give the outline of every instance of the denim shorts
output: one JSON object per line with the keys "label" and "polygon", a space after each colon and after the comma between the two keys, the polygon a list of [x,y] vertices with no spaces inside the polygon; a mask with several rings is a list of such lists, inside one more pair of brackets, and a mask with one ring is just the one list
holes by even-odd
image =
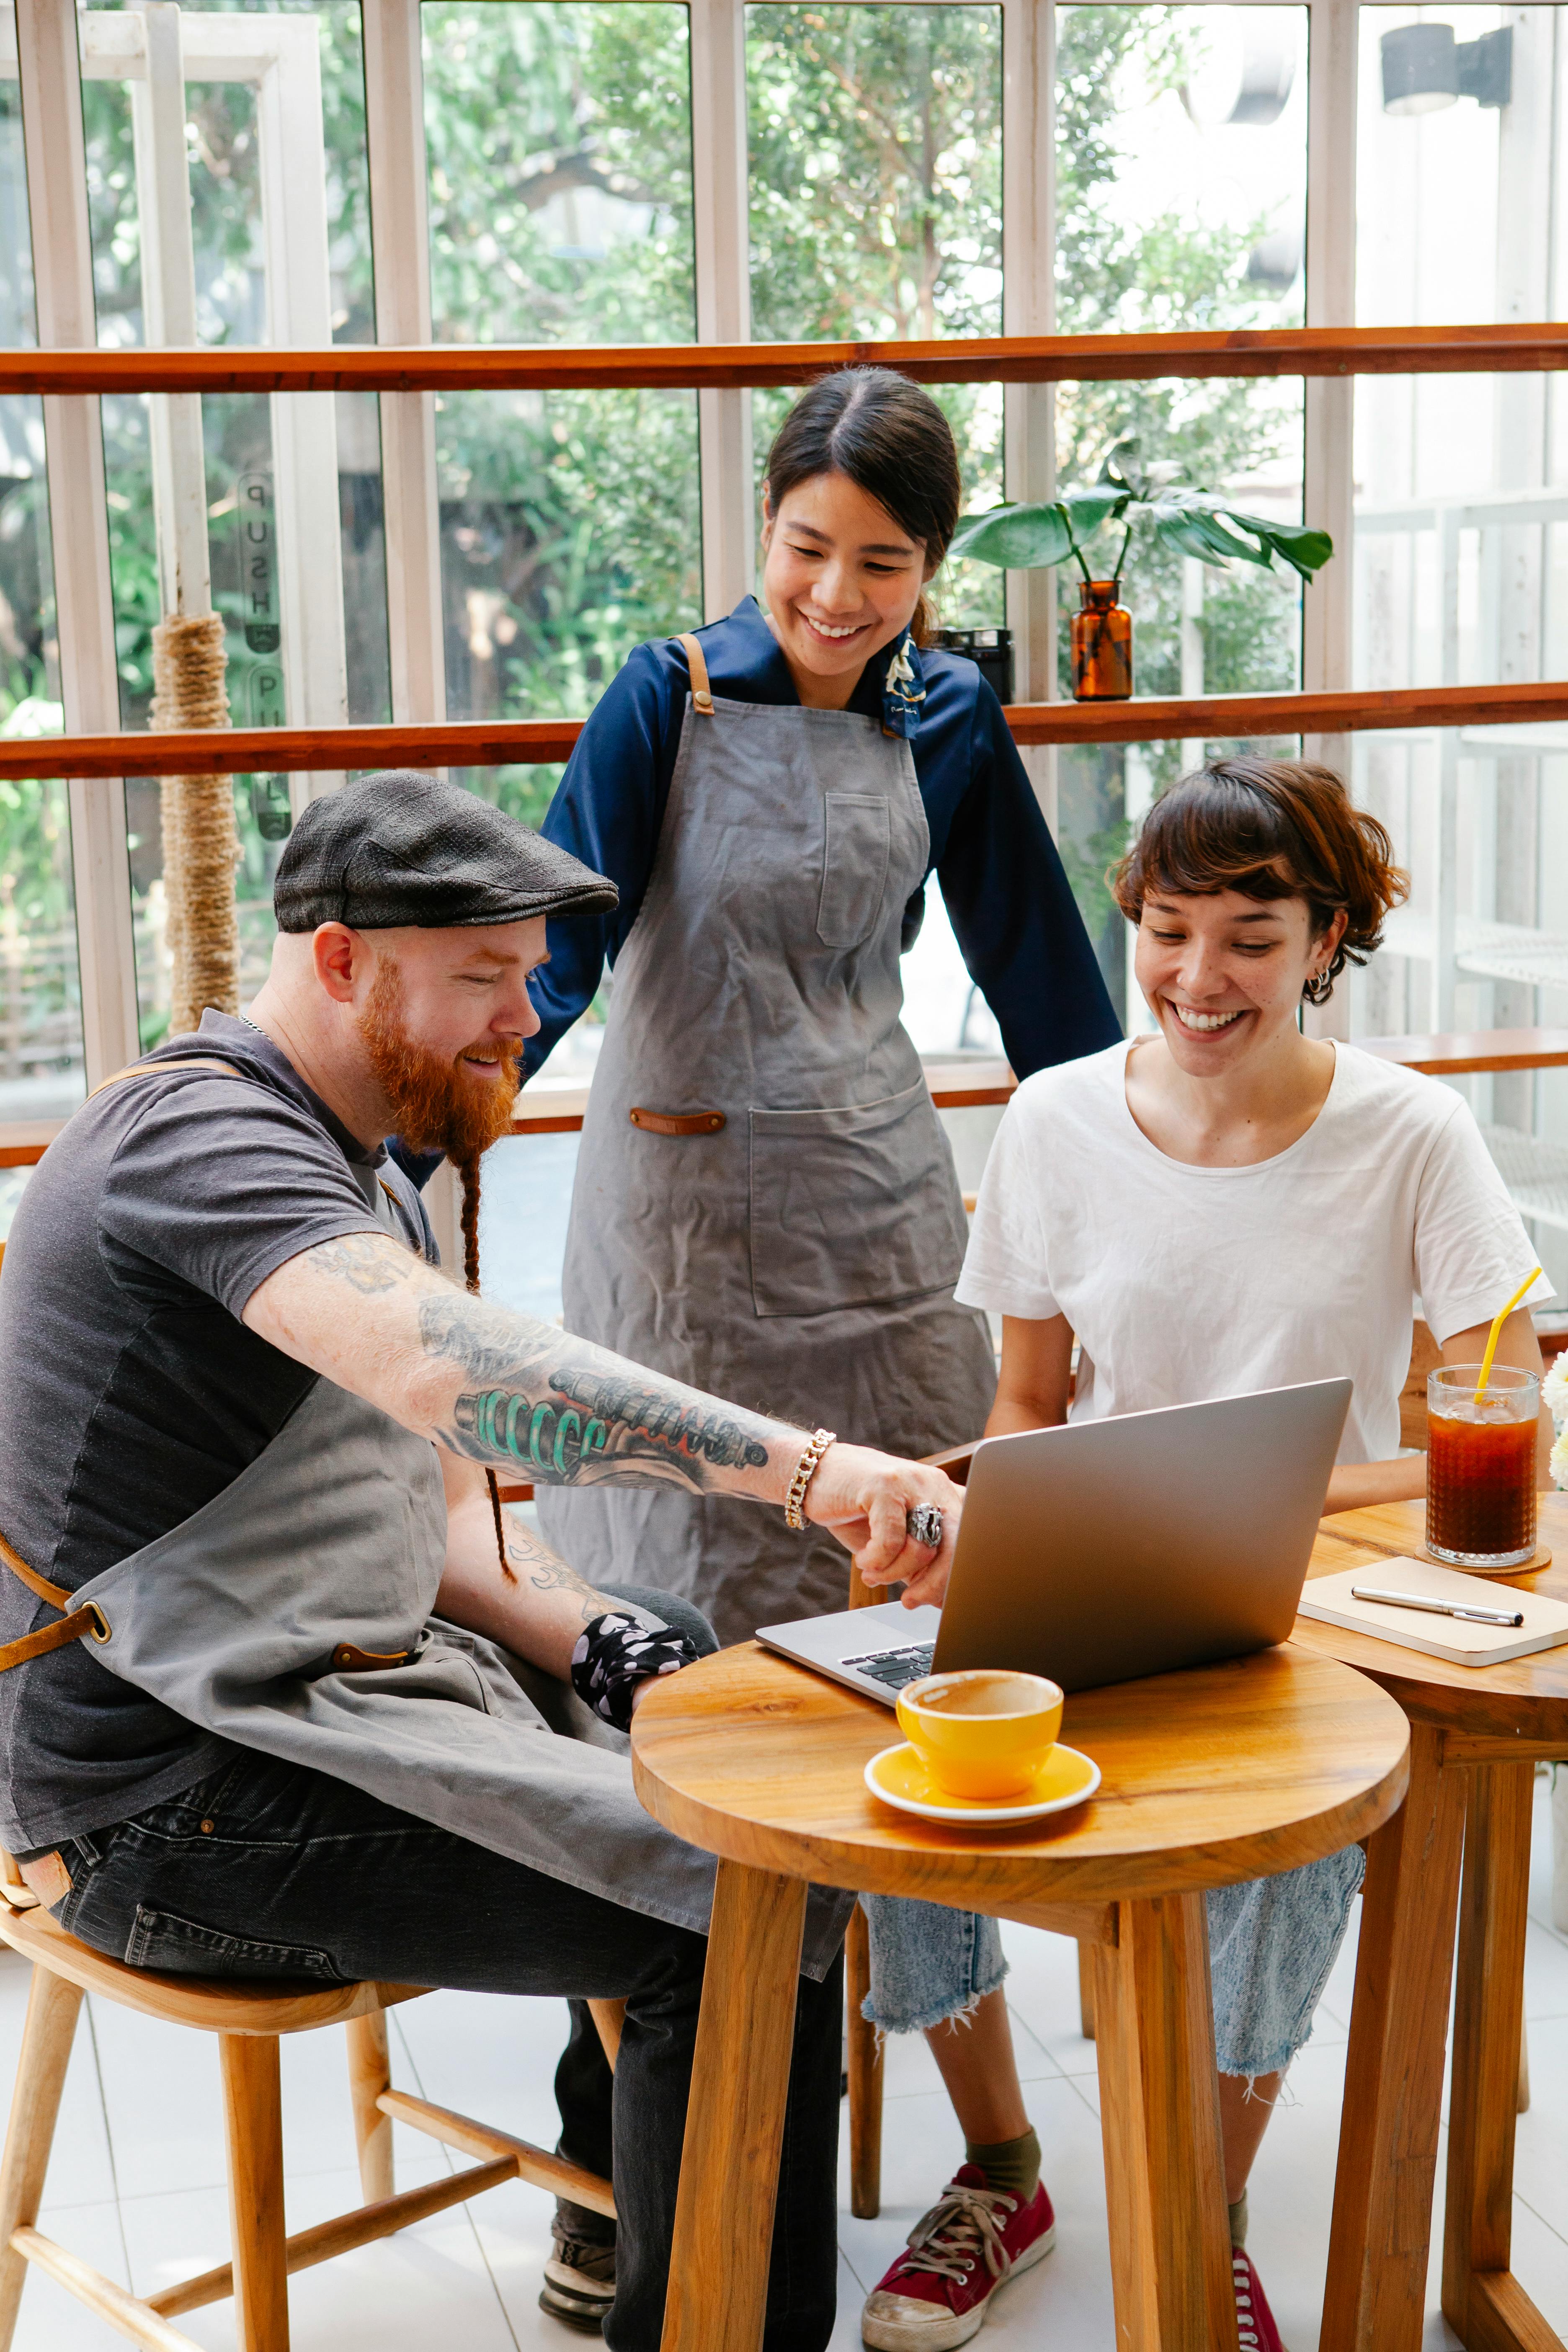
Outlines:
{"label": "denim shorts", "polygon": [[[1353,1845],[1314,1864],[1268,1878],[1211,1891],[1206,1898],[1217,2065],[1222,2073],[1247,2077],[1283,2070],[1310,2036],[1312,2016],[1343,1938],[1365,1864],[1361,1847]],[[1003,1981],[1007,1970],[995,1920],[920,1901],[867,1895],[861,1898],[869,1921],[870,1985],[863,2013],[887,2032],[923,2030],[963,2015]]]}

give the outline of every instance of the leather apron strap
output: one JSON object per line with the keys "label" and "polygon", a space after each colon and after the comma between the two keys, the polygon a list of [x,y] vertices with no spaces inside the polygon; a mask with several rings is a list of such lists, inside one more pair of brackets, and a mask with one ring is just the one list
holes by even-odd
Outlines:
{"label": "leather apron strap", "polygon": [[88,1634],[100,1642],[109,1639],[109,1628],[95,1602],[70,1611],[71,1593],[37,1574],[0,1534],[0,1562],[42,1600],[65,1613],[59,1622],[41,1628],[10,1643],[0,1645],[0,1675],[35,1656],[55,1650]]}
{"label": "leather apron strap", "polygon": [[192,1056],[175,1060],[135,1064],[125,1067],[105,1078],[92,1090],[89,1098],[130,1076],[141,1075],[160,1075],[167,1071],[190,1069],[218,1070],[236,1076],[243,1075],[236,1066],[222,1060]]}
{"label": "leather apron strap", "polygon": [[705,658],[698,639],[693,633],[682,633],[677,639],[686,653],[689,662],[693,707],[700,714],[713,716],[713,702]]}

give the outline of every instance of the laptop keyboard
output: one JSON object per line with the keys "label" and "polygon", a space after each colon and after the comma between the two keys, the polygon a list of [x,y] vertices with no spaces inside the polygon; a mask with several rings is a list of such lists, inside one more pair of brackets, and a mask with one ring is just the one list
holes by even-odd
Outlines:
{"label": "laptop keyboard", "polygon": [[931,1670],[935,1643],[913,1644],[902,1649],[883,1651],[841,1661],[844,1666],[852,1667],[888,1688],[896,1690],[925,1677]]}

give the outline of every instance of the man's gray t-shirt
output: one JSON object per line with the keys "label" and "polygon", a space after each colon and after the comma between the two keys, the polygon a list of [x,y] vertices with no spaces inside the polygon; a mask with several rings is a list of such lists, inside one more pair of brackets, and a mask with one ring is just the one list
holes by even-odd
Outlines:
{"label": "man's gray t-shirt", "polygon": [[[268,1445],[317,1376],[244,1327],[239,1316],[264,1278],[300,1252],[349,1233],[386,1229],[372,1202],[382,1198],[400,1235],[435,1263],[435,1244],[417,1190],[380,1149],[368,1152],[302,1081],[279,1046],[243,1020],[207,1012],[200,1031],[149,1055],[161,1074],[120,1079],[74,1116],[33,1173],[12,1225],[0,1288],[0,1531],[29,1567],[71,1591],[180,1524],[226,1486]],[[79,1641],[0,1675],[0,1843],[24,1853],[118,1822],[193,1784],[231,1751],[226,1744],[119,1679]],[[0,1643],[58,1621],[58,1612],[0,1568]],[[224,1059],[237,1073],[179,1066],[195,1056]]]}

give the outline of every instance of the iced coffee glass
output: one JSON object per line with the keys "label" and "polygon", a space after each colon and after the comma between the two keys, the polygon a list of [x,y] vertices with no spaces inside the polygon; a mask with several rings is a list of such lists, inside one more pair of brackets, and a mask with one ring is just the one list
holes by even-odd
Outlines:
{"label": "iced coffee glass", "polygon": [[1540,1386],[1536,1373],[1494,1365],[1484,1391],[1478,1394],[1480,1365],[1442,1366],[1429,1375],[1427,1387],[1428,1447],[1426,1538],[1428,1552],[1458,1566],[1482,1569],[1516,1568],[1533,1557],[1537,1539],[1536,1446]]}

